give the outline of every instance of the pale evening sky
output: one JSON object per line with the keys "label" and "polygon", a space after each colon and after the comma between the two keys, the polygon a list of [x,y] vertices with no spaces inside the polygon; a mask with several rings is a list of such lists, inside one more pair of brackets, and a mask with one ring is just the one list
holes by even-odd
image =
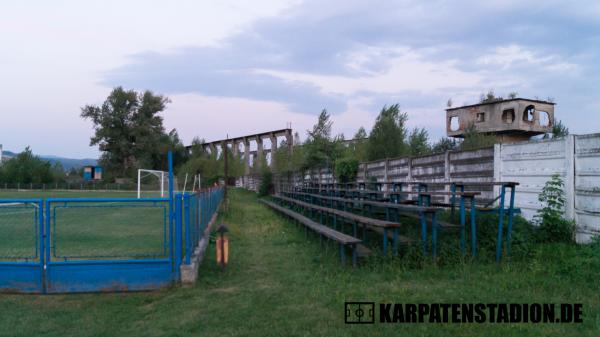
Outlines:
{"label": "pale evening sky", "polygon": [[445,102],[451,97],[455,104],[474,103],[481,93],[493,88],[498,95],[516,91],[523,97],[555,98],[557,116],[575,133],[600,132],[600,2],[592,0],[574,1],[366,1],[338,0],[230,1],[0,1],[0,142],[6,150],[20,151],[29,144],[35,153],[76,157],[98,157],[98,149],[89,146],[92,124],[79,117],[81,106],[101,103],[113,87],[120,85],[139,90],[147,89],[169,96],[172,102],[164,113],[166,129],[176,128],[186,144],[196,136],[211,140],[282,128],[289,122],[303,135],[324,107],[333,114],[334,131],[351,137],[361,125],[369,130],[382,105],[398,103],[409,115],[409,126],[425,127],[434,140],[444,135]]}

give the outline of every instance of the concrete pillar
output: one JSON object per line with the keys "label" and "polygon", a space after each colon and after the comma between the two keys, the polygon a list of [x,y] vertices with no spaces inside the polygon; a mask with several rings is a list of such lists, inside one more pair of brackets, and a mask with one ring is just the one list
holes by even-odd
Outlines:
{"label": "concrete pillar", "polygon": [[[451,168],[450,155],[450,151],[446,151],[444,159],[445,159],[444,173],[444,179],[446,183],[450,181],[451,179]],[[448,195],[444,196],[444,201],[447,205],[450,201],[450,197],[451,196]],[[446,192],[450,192],[452,190],[451,189],[450,185],[445,185],[444,187],[444,191]]]}
{"label": "concrete pillar", "polygon": [[239,154],[239,144],[240,142],[236,140],[235,140],[233,141],[232,142],[233,146],[232,151],[234,158],[238,158],[237,157]]}
{"label": "concrete pillar", "polygon": [[257,144],[257,159],[255,162],[255,166],[256,168],[260,168],[262,158],[264,158],[263,140],[262,139],[260,136],[257,136],[256,140]]}
{"label": "concrete pillar", "polygon": [[[503,180],[502,175],[503,174],[502,169],[502,144],[496,143],[494,146],[494,182],[500,182]],[[493,188],[493,199],[500,195],[500,186],[495,185]]]}
{"label": "concrete pillar", "polygon": [[250,141],[246,138],[245,137],[243,141],[244,143],[244,154],[245,170],[245,174],[248,175],[250,174],[250,162],[251,158],[250,153]]}
{"label": "concrete pillar", "polygon": [[288,148],[289,153],[291,154],[293,150],[293,137],[291,129],[289,130],[287,130],[285,134],[286,141]]}
{"label": "concrete pillar", "polygon": [[217,154],[218,156],[218,153],[216,147],[214,143],[210,143],[209,146],[211,155]]}
{"label": "concrete pillar", "polygon": [[565,175],[564,179],[565,203],[565,218],[577,220],[575,219],[576,215],[575,208],[575,164],[575,135],[570,134],[565,139]]}
{"label": "concrete pillar", "polygon": [[270,166],[273,167],[274,167],[275,159],[275,153],[277,150],[278,145],[277,142],[277,136],[276,136],[273,134],[270,135],[271,145],[271,152],[270,150],[271,156],[271,161]]}
{"label": "concrete pillar", "polygon": [[384,175],[383,180],[384,184],[382,186],[382,190],[387,192],[388,190],[389,192],[388,178],[388,173],[389,159],[386,158],[384,164]]}
{"label": "concrete pillar", "polygon": [[[407,162],[408,166],[407,179],[408,182],[412,182],[413,181],[412,170],[412,164],[413,158],[411,157],[409,157]],[[407,187],[408,191],[412,191],[413,189],[413,185],[409,184]]]}

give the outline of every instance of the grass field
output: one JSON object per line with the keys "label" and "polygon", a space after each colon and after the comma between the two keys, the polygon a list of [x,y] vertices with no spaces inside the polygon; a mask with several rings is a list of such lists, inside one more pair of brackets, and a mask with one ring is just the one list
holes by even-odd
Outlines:
{"label": "grass field", "polygon": [[[337,246],[327,244],[324,250],[313,236],[305,239],[304,232],[258,203],[253,192],[232,191],[228,209],[219,219],[230,226],[230,266],[223,272],[216,267],[214,261],[214,244],[209,247],[208,255],[200,269],[200,281],[193,286],[145,293],[60,295],[44,296],[0,295],[0,335],[5,336],[364,336],[524,336],[597,336],[600,329],[600,249],[596,246],[545,245],[536,247],[524,258],[497,265],[492,262],[459,262],[436,265],[426,261],[415,265],[399,259],[390,261],[376,257],[364,262],[355,270],[340,265]],[[409,303],[479,303],[515,302],[520,303],[584,303],[584,324],[543,324],[383,324],[352,326],[344,324],[344,301],[363,301]]]}

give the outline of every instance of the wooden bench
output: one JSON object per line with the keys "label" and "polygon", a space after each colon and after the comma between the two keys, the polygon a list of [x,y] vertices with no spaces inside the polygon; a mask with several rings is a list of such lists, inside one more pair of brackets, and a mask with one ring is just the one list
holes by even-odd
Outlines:
{"label": "wooden bench", "polygon": [[[345,219],[353,225],[353,235],[356,237],[358,233],[357,226],[359,223],[363,228],[363,238],[366,238],[366,227],[383,234],[383,251],[384,255],[387,255],[389,234],[387,230],[392,229],[392,238],[393,254],[397,254],[400,242],[407,242],[409,238],[400,238],[398,231],[398,229],[401,225],[400,223],[376,219],[371,218],[340,210],[312,204],[295,199],[279,195],[273,195],[272,198],[279,200],[307,209],[316,211],[322,214],[329,214],[333,215],[334,228],[337,228],[337,217]],[[378,227],[378,231],[374,229]]]}
{"label": "wooden bench", "polygon": [[[435,259],[437,252],[437,231],[438,227],[442,229],[461,229],[461,250],[464,250],[464,226],[453,224],[448,222],[438,221],[436,215],[441,209],[436,207],[428,206],[407,205],[388,202],[382,202],[366,200],[358,200],[350,198],[333,197],[325,196],[318,194],[314,194],[299,192],[283,192],[301,197],[331,201],[331,207],[334,207],[333,202],[343,203],[346,210],[347,204],[362,205],[359,209],[363,210],[363,206],[374,207],[378,207],[386,209],[386,215],[389,219],[388,209],[394,209],[398,210],[400,216],[414,218],[420,220],[421,224],[421,239],[424,254],[427,254],[427,225],[430,225],[432,232],[432,254]],[[400,243],[407,244],[415,241],[403,236]],[[379,234],[389,235],[379,230]],[[430,219],[425,215],[431,214]]]}
{"label": "wooden bench", "polygon": [[[346,252],[345,247],[348,246],[352,249],[352,264],[355,268],[357,257],[359,250],[358,245],[362,242],[361,240],[349,235],[340,232],[318,223],[296,212],[263,199],[260,199],[261,202],[271,208],[295,220],[305,226],[305,228],[310,229],[320,235],[328,238],[339,243],[340,245],[340,255],[342,264],[345,264]],[[362,249],[363,255],[365,250]]]}

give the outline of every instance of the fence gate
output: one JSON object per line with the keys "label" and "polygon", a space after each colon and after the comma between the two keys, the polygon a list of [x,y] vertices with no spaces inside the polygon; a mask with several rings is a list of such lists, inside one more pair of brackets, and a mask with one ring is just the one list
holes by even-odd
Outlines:
{"label": "fence gate", "polygon": [[130,291],[154,289],[168,286],[173,280],[172,248],[169,224],[169,199],[164,198],[128,199],[109,198],[105,199],[48,199],[45,203],[45,256],[46,260],[45,283],[47,293],[108,291]]}
{"label": "fence gate", "polygon": [[168,198],[124,199],[90,199],[74,198],[70,199],[10,199],[0,200],[0,292],[39,293],[50,293],[149,290],[169,286],[174,280],[172,225]]}
{"label": "fence gate", "polygon": [[43,229],[41,225],[43,217],[42,200],[38,199],[12,199],[10,200],[0,200],[0,292],[17,292],[38,293],[43,291]]}

